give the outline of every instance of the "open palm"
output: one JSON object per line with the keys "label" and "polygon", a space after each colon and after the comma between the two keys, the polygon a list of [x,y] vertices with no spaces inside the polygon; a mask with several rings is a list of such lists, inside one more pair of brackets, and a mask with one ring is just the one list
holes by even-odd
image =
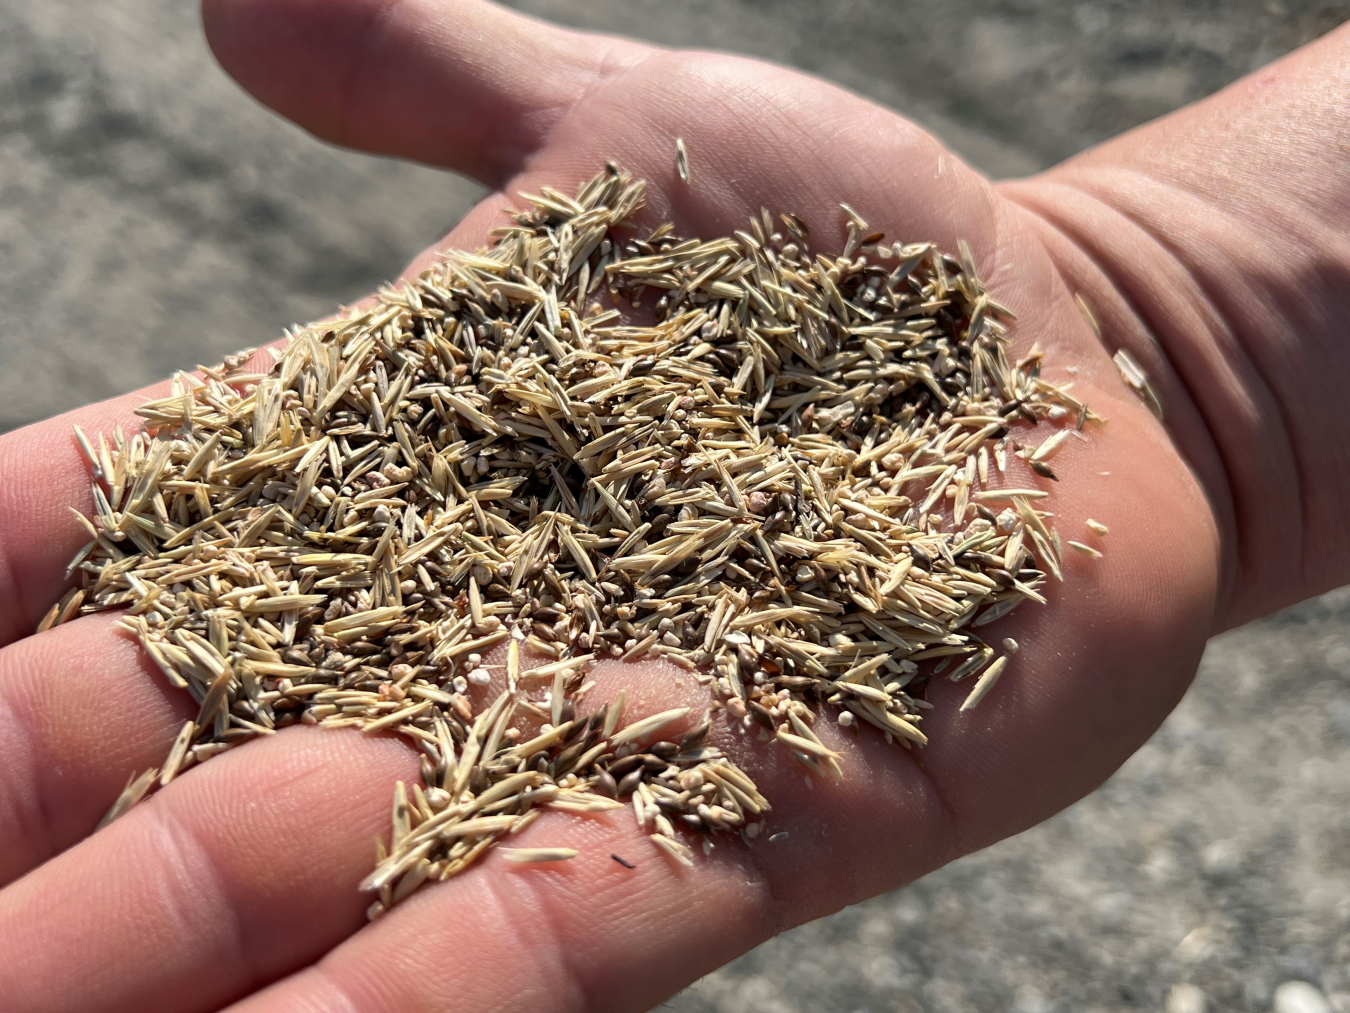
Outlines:
{"label": "open palm", "polygon": [[[473,0],[206,0],[208,33],[223,63],[261,99],[328,140],[462,170],[497,188],[441,244],[480,247],[516,191],[574,187],[610,159],[650,181],[644,218],[705,237],[730,233],[764,205],[805,219],[819,248],[843,245],[842,199],[894,240],[968,241],[994,295],[1018,312],[1014,351],[1040,343],[1051,379],[1067,383],[1110,424],[1060,454],[1051,510],[1068,538],[1091,516],[1110,525],[1104,560],[1071,557],[1046,609],[1021,609],[999,630],[1023,645],[997,692],[974,713],[957,712],[963,688],[934,684],[926,749],[908,754],[864,733],[845,751],[846,779],[813,786],[766,749],[752,773],[775,805],[772,828],[788,840],[726,845],[688,871],[656,858],[626,813],[584,821],[553,813],[530,828],[527,842],[568,843],[583,853],[564,868],[518,872],[492,856],[466,875],[421,892],[369,927],[356,883],[370,870],[373,837],[386,831],[392,781],[416,779],[417,755],[399,742],[300,726],[249,744],[184,777],[104,831],[88,836],[131,770],[158,764],[191,707],[100,614],[29,636],[62,585],[62,568],[84,537],[65,507],[89,511],[88,480],[69,431],[131,424],[141,391],[0,438],[0,445],[0,931],[0,995],[5,1009],[321,1011],[643,1009],[775,932],[893,887],[1044,819],[1100,783],[1160,722],[1188,685],[1206,638],[1219,626],[1318,588],[1244,591],[1222,549],[1232,520],[1216,503],[1193,407],[1164,364],[1154,374],[1169,414],[1166,429],[1125,386],[1065,279],[1057,230],[1038,209],[1052,190],[998,189],[901,117],[815,79],[757,62],[564,32]],[[627,666],[622,679],[651,708],[677,693],[660,667]],[[675,137],[690,150],[691,184],[675,175]],[[610,860],[610,853],[646,856],[631,871]],[[828,726],[827,744],[856,736]]]}

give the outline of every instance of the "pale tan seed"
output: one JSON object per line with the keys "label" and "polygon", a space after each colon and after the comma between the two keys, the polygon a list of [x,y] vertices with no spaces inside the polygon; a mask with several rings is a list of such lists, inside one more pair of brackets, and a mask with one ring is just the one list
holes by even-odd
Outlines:
{"label": "pale tan seed", "polygon": [[508,861],[519,864],[529,864],[567,861],[577,856],[579,852],[573,849],[561,847],[552,848],[504,848],[498,849],[503,858]]}
{"label": "pale tan seed", "polygon": [[1067,544],[1072,548],[1081,554],[1094,559],[1099,559],[1103,557],[1103,553],[1096,549],[1083,543],[1068,539]]}
{"label": "pale tan seed", "polygon": [[[692,862],[679,815],[715,833],[757,830],[771,803],[715,745],[722,722],[766,723],[798,762],[842,776],[839,758],[812,730],[821,709],[909,748],[922,747],[928,702],[906,691],[926,665],[959,680],[980,671],[994,656],[980,632],[1061,575],[1049,489],[998,489],[1010,453],[1040,465],[1097,416],[1047,374],[1040,349],[1012,349],[1012,314],[980,280],[966,243],[950,258],[928,242],[887,244],[849,204],[840,204],[843,255],[813,244],[806,221],[762,210],[735,234],[705,240],[632,226],[645,185],[612,166],[571,193],[543,187],[483,251],[452,251],[424,274],[386,287],[360,309],[291,332],[270,365],[234,355],[140,407],[146,430],[75,436],[94,478],[86,545],[69,564],[73,587],[42,620],[43,630],[93,610],[115,609],[169,681],[201,702],[198,718],[180,732],[159,780],[293,722],[399,735],[420,751],[420,781],[396,787],[389,840],[361,888],[375,892],[374,918],[428,882],[456,876],[548,808],[589,814],[620,807],[620,777],[639,825],[679,862]],[[602,660],[668,659],[666,671],[709,687],[711,722],[678,735],[691,707],[625,721],[625,691],[592,717],[586,672]],[[669,759],[614,776],[608,769],[639,747]],[[119,813],[154,788],[155,773],[129,783]],[[975,692],[986,692],[1007,658],[985,668]],[[688,184],[688,152],[677,138],[677,174]],[[628,305],[650,314],[639,326],[621,316]],[[1066,424],[1038,438],[1044,420]]]}
{"label": "pale tan seed", "polygon": [[970,693],[960,707],[961,712],[966,712],[975,708],[994,686],[1001,676],[1008,663],[1008,656],[1004,655],[995,660],[983,673]]}

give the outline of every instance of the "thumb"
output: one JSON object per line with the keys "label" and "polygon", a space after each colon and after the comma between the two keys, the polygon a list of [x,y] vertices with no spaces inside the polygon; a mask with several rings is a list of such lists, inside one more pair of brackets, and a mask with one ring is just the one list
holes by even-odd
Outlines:
{"label": "thumb", "polygon": [[459,171],[494,187],[510,177],[544,144],[551,129],[593,84],[644,59],[652,49],[636,42],[563,29],[480,0],[202,0],[206,36],[221,66],[256,98],[320,138],[344,146],[426,162]]}

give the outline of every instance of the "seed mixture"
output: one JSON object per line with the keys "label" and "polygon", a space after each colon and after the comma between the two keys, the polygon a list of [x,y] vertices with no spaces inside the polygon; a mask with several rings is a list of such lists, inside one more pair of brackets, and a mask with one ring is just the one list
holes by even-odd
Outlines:
{"label": "seed mixture", "polygon": [[[105,823],[189,768],[240,743],[297,722],[402,735],[421,751],[421,784],[396,785],[391,837],[366,881],[374,918],[427,881],[450,878],[549,809],[586,814],[628,806],[659,851],[683,864],[717,832],[757,837],[771,805],[708,733],[756,733],[815,775],[840,774],[842,755],[821,743],[818,722],[871,726],[906,749],[920,744],[929,680],[977,678],[962,711],[976,706],[1009,665],[983,631],[1061,575],[1061,546],[1046,508],[1054,455],[1097,418],[1064,387],[1042,378],[1040,352],[1009,360],[1006,325],[1014,316],[983,288],[964,243],[955,258],[926,243],[889,245],[845,204],[847,239],[838,257],[811,252],[806,223],[764,211],[732,236],[703,240],[632,225],[645,185],[611,165],[571,196],[545,187],[482,252],[452,251],[420,277],[385,289],[362,310],[295,330],[264,372],[248,352],[174,381],[171,394],[142,406],[143,432],[77,439],[92,467],[96,516],[82,519],[90,539],[69,566],[80,582],[44,619],[42,627],[113,607],[169,680],[200,703],[161,767],[132,779]],[[710,689],[709,704],[627,720],[624,692],[592,708],[587,672],[599,659],[665,658]],[[564,862],[576,852],[552,846],[505,852],[518,863]],[[1014,457],[1032,474],[1016,488],[1000,484]]]}

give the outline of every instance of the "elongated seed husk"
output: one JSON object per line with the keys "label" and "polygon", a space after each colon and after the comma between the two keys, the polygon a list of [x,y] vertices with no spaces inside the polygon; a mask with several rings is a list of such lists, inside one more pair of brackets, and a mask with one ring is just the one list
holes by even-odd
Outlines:
{"label": "elongated seed husk", "polygon": [[[171,682],[199,703],[164,765],[163,784],[227,749],[298,723],[400,736],[420,753],[421,781],[395,787],[390,841],[361,887],[376,893],[374,918],[424,884],[455,876],[547,811],[597,818],[626,804],[656,846],[682,864],[693,860],[683,832],[760,834],[772,810],[750,776],[722,752],[732,740],[842,776],[847,769],[813,731],[823,709],[853,734],[881,734],[905,748],[921,748],[930,678],[973,674],[992,654],[985,630],[1063,574],[1050,500],[1055,465],[1080,452],[1098,418],[1067,388],[1044,379],[1039,348],[1011,352],[1012,313],[980,282],[969,247],[950,257],[930,242],[890,243],[847,204],[834,227],[764,210],[731,235],[700,240],[640,219],[645,184],[611,165],[571,193],[542,187],[479,252],[451,250],[423,274],[386,287],[359,308],[288,332],[284,344],[175,378],[168,394],[140,406],[141,431],[74,434],[92,475],[93,515],[79,520],[85,545],[69,565],[77,583],[42,620],[42,628],[112,608]],[[707,687],[708,704],[629,716],[626,691],[598,700],[590,670],[657,659],[674,679]],[[157,770],[133,778],[103,822],[119,817],[156,787]],[[961,710],[973,708],[1005,670],[1006,656],[986,667]],[[512,861],[561,861],[572,849],[502,849]],[[1121,371],[1147,397],[1147,379],[1131,360]],[[688,152],[678,143],[678,174],[688,181]]]}
{"label": "elongated seed husk", "polygon": [[554,862],[569,860],[577,856],[578,852],[573,849],[557,847],[555,848],[530,848],[498,849],[503,857],[508,861],[520,864]]}

